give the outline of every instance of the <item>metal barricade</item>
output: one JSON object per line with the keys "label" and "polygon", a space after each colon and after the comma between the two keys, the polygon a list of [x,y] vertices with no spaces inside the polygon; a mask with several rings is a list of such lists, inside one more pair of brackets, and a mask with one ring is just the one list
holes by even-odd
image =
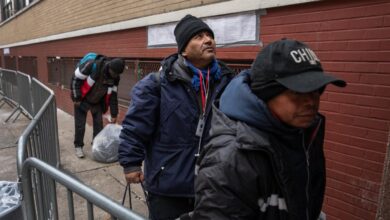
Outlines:
{"label": "metal barricade", "polygon": [[5,94],[8,98],[16,103],[17,102],[18,94],[18,88],[17,84],[16,73],[15,71],[3,69],[2,72],[2,78],[5,82],[5,87],[4,92]]}
{"label": "metal barricade", "polygon": [[27,117],[32,118],[33,114],[33,104],[31,94],[31,79],[30,75],[17,71],[17,82],[19,90],[18,95],[18,103],[19,103],[21,107],[23,112],[21,113],[28,113]]}
{"label": "metal barricade", "polygon": [[28,118],[32,118],[33,110],[33,103],[31,99],[31,79],[29,75],[20,72],[16,72],[17,94],[17,100],[14,101],[17,103],[16,107],[10,115],[5,121],[6,123],[10,119],[11,119],[14,114],[18,113],[14,119],[13,122],[15,122],[21,114],[23,114]]}
{"label": "metal barricade", "polygon": [[[122,219],[142,219],[141,217],[116,203],[107,197],[93,190],[74,178],[67,175],[57,169],[60,165],[60,158],[57,117],[57,110],[54,92],[40,82],[36,78],[31,78],[26,74],[9,70],[0,69],[0,77],[1,89],[4,101],[33,118],[18,140],[17,159],[17,168],[19,180],[23,187],[23,195],[25,199],[23,203],[23,213],[24,219],[58,219],[57,191],[56,182],[60,183],[68,189],[68,199],[69,215],[70,219],[74,219],[73,191],[87,200],[88,215],[89,219],[93,219],[93,205],[97,206],[109,213],[112,217],[116,217]],[[11,214],[20,214],[21,210],[18,206]]]}
{"label": "metal barricade", "polygon": [[55,97],[53,92],[34,77],[31,82],[31,88],[32,100],[34,104],[34,118],[21,135],[18,142],[18,152],[17,159],[18,173],[20,176],[23,162],[27,157],[35,157],[44,161],[54,166],[59,167],[60,162],[59,145],[58,134],[57,115]]}
{"label": "metal barricade", "polygon": [[8,104],[10,107],[14,107],[13,108],[17,106],[17,87],[16,72],[11,70],[1,69],[1,84],[2,94],[3,96],[1,100],[1,104],[0,106],[1,108],[4,104]]}
{"label": "metal barricade", "polygon": [[[31,93],[30,99],[33,104],[31,107],[33,119],[23,132],[18,141],[17,162],[17,167],[19,179],[21,179],[23,162],[29,157],[35,157],[53,166],[58,167],[60,166],[60,158],[58,132],[56,103],[54,93],[37,79],[33,78],[30,83],[31,92],[24,95],[30,95]],[[52,216],[57,214],[53,211],[57,209],[57,202],[56,187],[54,183],[49,181],[45,174],[39,175],[41,176],[32,175],[33,181],[31,187],[37,189],[34,199],[40,203],[37,209],[40,217],[37,219],[52,219],[50,218],[40,218],[43,216]],[[29,220],[29,215],[25,217]]]}
{"label": "metal barricade", "polygon": [[[145,219],[124,207],[102,194],[85,185],[81,182],[42,161],[35,158],[29,158],[23,163],[22,178],[22,182],[25,201],[26,215],[29,220],[42,219],[58,219],[58,210],[56,204],[49,204],[43,199],[35,197],[40,194],[44,198],[53,197],[50,190],[46,189],[43,185],[37,185],[35,189],[33,189],[33,181],[32,177],[34,176],[38,179],[45,179],[50,185],[54,186],[58,183],[61,184],[67,188],[68,196],[68,206],[69,214],[68,218],[71,220],[75,218],[74,213],[73,196],[74,192],[87,200],[88,214],[88,219],[92,220],[94,217],[93,207],[94,205],[111,214],[111,218],[126,219],[133,219],[138,220]],[[42,211],[46,209],[51,210],[51,212],[43,213]],[[39,193],[33,193],[34,190]]]}

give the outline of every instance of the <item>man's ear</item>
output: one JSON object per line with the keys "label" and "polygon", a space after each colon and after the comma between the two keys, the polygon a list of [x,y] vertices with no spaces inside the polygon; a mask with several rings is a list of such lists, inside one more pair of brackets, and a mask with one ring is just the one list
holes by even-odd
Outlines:
{"label": "man's ear", "polygon": [[185,57],[187,56],[187,54],[185,50],[184,49],[181,53],[182,56]]}

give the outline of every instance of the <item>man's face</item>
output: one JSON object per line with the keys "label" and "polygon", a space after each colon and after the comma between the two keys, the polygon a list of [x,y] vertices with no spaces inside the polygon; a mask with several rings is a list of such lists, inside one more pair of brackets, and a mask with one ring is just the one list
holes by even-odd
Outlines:
{"label": "man's face", "polygon": [[294,92],[290,90],[287,90],[282,93],[274,98],[268,101],[267,105],[273,114],[283,122],[293,127],[302,128],[306,128],[310,126],[314,119],[317,113],[319,108],[320,92],[316,91],[308,93],[300,93]]}
{"label": "man's face", "polygon": [[215,41],[212,36],[209,32],[204,31],[198,33],[193,37],[191,39],[188,43],[184,50],[183,49],[182,55],[188,60],[195,66],[199,68],[203,68],[208,66],[212,61],[215,57],[216,53],[216,46]]}

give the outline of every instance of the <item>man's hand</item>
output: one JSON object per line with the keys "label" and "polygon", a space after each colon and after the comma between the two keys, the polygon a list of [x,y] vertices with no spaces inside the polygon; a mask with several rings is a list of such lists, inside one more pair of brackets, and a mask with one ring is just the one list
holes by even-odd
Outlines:
{"label": "man's hand", "polygon": [[78,107],[78,105],[79,107],[81,102],[80,101],[76,101],[75,100],[74,105]]}
{"label": "man's hand", "polygon": [[117,118],[115,117],[111,117],[111,119],[110,123],[114,123],[113,124],[117,122]]}
{"label": "man's hand", "polygon": [[144,175],[142,171],[135,171],[133,172],[132,172],[125,174],[125,176],[127,183],[139,183],[144,181]]}

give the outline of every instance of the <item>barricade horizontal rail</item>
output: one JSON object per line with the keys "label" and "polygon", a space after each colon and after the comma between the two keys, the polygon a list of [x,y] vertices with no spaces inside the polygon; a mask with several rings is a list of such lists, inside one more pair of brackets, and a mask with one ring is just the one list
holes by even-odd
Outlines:
{"label": "barricade horizontal rail", "polygon": [[[128,220],[132,219],[137,220],[142,220],[142,217],[117,203],[106,196],[92,189],[81,182],[50,165],[36,158],[31,157],[26,159],[23,165],[22,174],[22,182],[26,208],[26,213],[29,219],[35,220],[36,219],[57,219],[57,210],[52,210],[52,216],[37,216],[36,210],[43,208],[44,204],[36,204],[43,201],[34,198],[32,183],[32,176],[35,176],[41,179],[42,174],[46,174],[44,178],[53,184],[58,183],[66,187],[68,191],[69,219],[74,219],[73,200],[73,192],[86,199],[88,206],[88,218],[93,219],[93,204],[112,215],[110,216],[120,219],[124,219]],[[34,190],[45,193],[45,189],[38,188]],[[56,207],[51,205],[49,203],[49,207]],[[36,173],[32,171],[36,169]]]}

